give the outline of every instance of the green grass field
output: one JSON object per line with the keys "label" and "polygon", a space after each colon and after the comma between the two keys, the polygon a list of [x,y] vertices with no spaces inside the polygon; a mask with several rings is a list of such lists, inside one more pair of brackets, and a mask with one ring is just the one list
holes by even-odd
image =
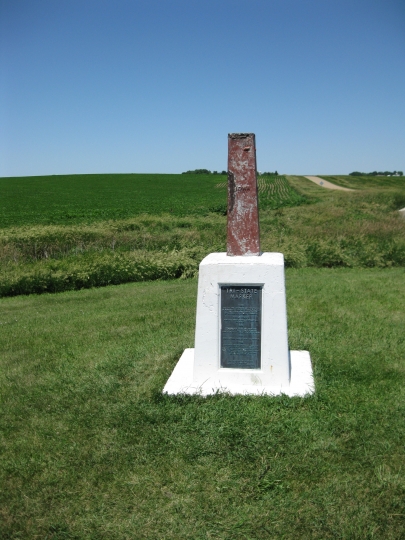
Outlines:
{"label": "green grass field", "polygon": [[[138,539],[255,539],[284,538],[399,539],[405,537],[404,424],[405,223],[396,211],[405,205],[403,179],[380,180],[328,176],[330,180],[356,188],[355,192],[328,191],[299,176],[259,178],[261,242],[263,251],[282,251],[286,259],[289,347],[311,351],[317,393],[305,399],[214,396],[210,398],[162,396],[161,390],[184,348],[193,347],[198,263],[207,252],[226,250],[226,188],[220,175],[98,175],[0,180],[1,216],[0,241],[0,296],[17,296],[0,299],[0,538],[61,540]],[[58,294],[23,294],[65,291]]]}
{"label": "green grass field", "polygon": [[290,347],[309,350],[314,364],[316,393],[312,398],[255,398],[218,396],[206,399],[162,397],[161,390],[184,347],[193,347],[197,280],[138,283],[58,294],[0,299],[1,468],[0,537],[6,539],[222,539],[316,538],[365,539],[399,539],[405,536],[405,488],[404,473],[405,408],[404,269],[310,269],[286,270]]}

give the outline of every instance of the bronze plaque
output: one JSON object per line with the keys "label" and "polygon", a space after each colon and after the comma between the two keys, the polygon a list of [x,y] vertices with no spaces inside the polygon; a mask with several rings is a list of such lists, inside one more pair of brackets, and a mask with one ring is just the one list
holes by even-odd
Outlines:
{"label": "bronze plaque", "polygon": [[261,347],[261,322],[262,300],[262,286],[228,285],[221,287],[221,368],[260,369]]}

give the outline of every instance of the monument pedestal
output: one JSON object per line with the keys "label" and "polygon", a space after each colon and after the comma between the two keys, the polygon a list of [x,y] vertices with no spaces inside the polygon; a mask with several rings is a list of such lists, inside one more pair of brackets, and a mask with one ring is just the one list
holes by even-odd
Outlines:
{"label": "monument pedestal", "polygon": [[170,394],[198,394],[206,396],[218,392],[226,392],[232,394],[257,394],[303,396],[315,392],[310,357],[308,351],[289,351],[288,343],[286,303],[283,254],[279,253],[267,253],[251,256],[229,256],[225,253],[211,253],[200,264],[198,291],[195,348],[185,350],[165,386],[163,392]]}

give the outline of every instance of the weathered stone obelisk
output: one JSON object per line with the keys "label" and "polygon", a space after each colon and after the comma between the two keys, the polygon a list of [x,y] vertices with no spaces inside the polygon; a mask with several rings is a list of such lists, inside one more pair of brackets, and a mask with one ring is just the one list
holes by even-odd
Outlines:
{"label": "weathered stone obelisk", "polygon": [[234,394],[282,394],[303,396],[314,392],[311,361],[308,351],[289,351],[288,342],[284,266],[284,259],[281,253],[260,253],[255,138],[254,134],[236,133],[228,135],[228,208],[227,253],[211,253],[200,262],[198,289],[195,348],[185,350],[165,386],[163,392],[170,394],[195,394],[208,395],[219,391]]}

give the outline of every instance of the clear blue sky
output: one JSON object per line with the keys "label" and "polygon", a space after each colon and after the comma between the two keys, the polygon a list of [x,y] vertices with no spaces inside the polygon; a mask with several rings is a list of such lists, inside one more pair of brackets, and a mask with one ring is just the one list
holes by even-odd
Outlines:
{"label": "clear blue sky", "polygon": [[354,170],[405,170],[405,0],[0,0],[0,176],[125,172],[151,172],[174,173],[196,168],[227,169],[227,133],[242,131],[256,133],[258,170],[295,174],[346,174]]}

